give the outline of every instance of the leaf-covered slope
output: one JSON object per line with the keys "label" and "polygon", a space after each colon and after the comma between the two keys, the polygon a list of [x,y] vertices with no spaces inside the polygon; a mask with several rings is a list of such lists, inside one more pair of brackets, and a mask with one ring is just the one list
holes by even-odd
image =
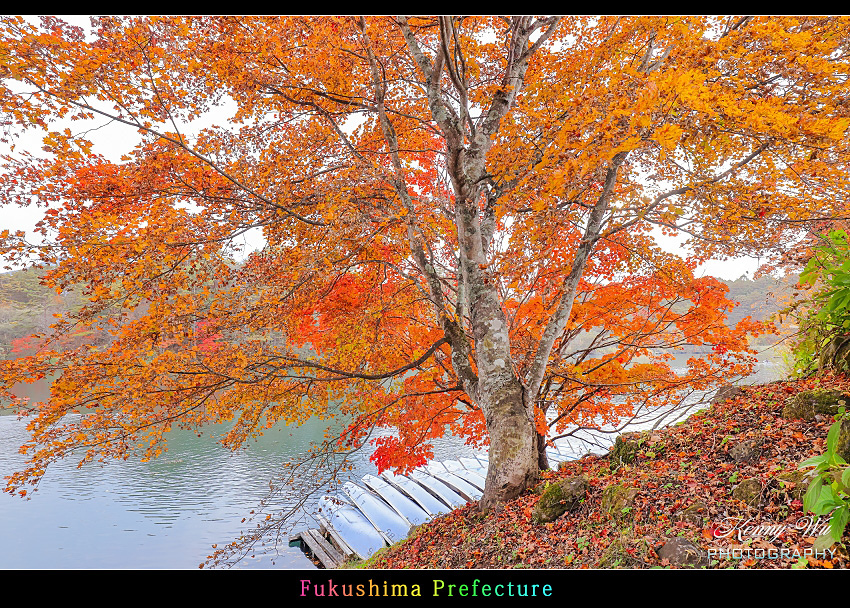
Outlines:
{"label": "leaf-covered slope", "polygon": [[[804,484],[795,482],[798,463],[823,451],[831,416],[817,416],[812,422],[781,417],[785,401],[801,391],[817,387],[850,390],[850,378],[833,376],[744,387],[739,396],[702,411],[680,425],[645,435],[634,461],[613,471],[607,457],[589,456],[573,462],[560,471],[547,474],[544,483],[582,474],[589,478],[589,490],[582,506],[550,523],[533,525],[532,512],[540,497],[530,492],[505,505],[503,509],[481,516],[470,505],[423,526],[414,537],[380,555],[370,566],[383,568],[647,568],[670,565],[658,552],[669,539],[683,536],[704,551],[741,549],[753,556],[756,549],[781,555],[776,559],[711,559],[708,568],[847,568],[850,564],[846,547],[835,545],[829,559],[801,558],[816,540],[801,507]],[[615,487],[623,488],[632,500],[628,506],[605,510],[602,496]],[[779,526],[782,532],[777,539],[767,534],[726,532],[730,526]],[[741,459],[742,446],[756,446],[754,459]],[[747,495],[748,486],[756,490]]]}

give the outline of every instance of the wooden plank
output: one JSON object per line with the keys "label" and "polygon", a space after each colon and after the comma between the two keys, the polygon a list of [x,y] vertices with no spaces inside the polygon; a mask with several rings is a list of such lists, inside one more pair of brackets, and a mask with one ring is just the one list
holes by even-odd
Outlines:
{"label": "wooden plank", "polygon": [[316,529],[308,529],[303,535],[305,541],[312,552],[326,568],[334,569],[340,566],[344,560],[343,556],[326,541]]}
{"label": "wooden plank", "polygon": [[330,545],[321,535],[317,529],[309,529],[301,533],[302,538],[312,553],[322,564],[326,568],[332,569],[337,568],[344,562],[343,555]]}
{"label": "wooden plank", "polygon": [[326,535],[319,535],[320,542],[325,543],[325,547],[331,554],[336,563],[336,568],[342,567],[347,558],[346,552],[336,545],[334,541]]}

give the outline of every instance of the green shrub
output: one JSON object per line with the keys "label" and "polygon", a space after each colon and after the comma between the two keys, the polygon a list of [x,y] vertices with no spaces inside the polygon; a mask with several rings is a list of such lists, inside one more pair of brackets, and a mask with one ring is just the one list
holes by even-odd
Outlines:
{"label": "green shrub", "polygon": [[813,248],[813,254],[800,276],[800,284],[815,289],[809,298],[796,302],[782,312],[796,318],[800,328],[797,340],[792,349],[795,373],[799,376],[806,375],[818,369],[834,369],[840,371],[850,371],[850,250],[847,235],[843,230],[834,230],[822,236],[823,244]]}
{"label": "green shrub", "polygon": [[850,467],[841,455],[837,453],[838,441],[842,421],[849,416],[842,406],[828,433],[826,453],[809,459],[800,464],[799,469],[815,466],[817,475],[811,482],[804,498],[804,510],[818,516],[822,516],[832,512],[829,533],[819,536],[814,545],[815,550],[825,550],[840,540],[850,519]]}

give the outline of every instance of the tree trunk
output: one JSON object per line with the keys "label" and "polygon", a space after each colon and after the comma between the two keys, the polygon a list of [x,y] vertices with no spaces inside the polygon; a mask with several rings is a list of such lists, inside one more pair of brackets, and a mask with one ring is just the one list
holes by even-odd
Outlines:
{"label": "tree trunk", "polygon": [[537,432],[536,435],[537,440],[538,470],[542,471],[547,470],[550,468],[547,455],[545,450],[546,444],[545,436]]}
{"label": "tree trunk", "polygon": [[536,483],[538,479],[538,461],[537,438],[531,405],[526,405],[523,395],[523,387],[517,378],[492,390],[488,400],[483,394],[482,404],[484,407],[488,431],[490,438],[489,463],[484,494],[479,503],[479,509],[485,511],[500,503],[511,500]]}

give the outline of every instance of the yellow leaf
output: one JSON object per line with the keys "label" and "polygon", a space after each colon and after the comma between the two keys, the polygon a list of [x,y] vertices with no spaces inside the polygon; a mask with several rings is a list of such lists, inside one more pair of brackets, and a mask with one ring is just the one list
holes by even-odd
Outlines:
{"label": "yellow leaf", "polygon": [[663,126],[656,131],[655,138],[661,146],[668,150],[671,150],[675,148],[683,132],[681,128],[676,125],[667,124]]}
{"label": "yellow leaf", "polygon": [[839,119],[829,132],[828,135],[831,139],[839,140],[843,137],[846,130],[850,124],[850,118],[843,118]]}

